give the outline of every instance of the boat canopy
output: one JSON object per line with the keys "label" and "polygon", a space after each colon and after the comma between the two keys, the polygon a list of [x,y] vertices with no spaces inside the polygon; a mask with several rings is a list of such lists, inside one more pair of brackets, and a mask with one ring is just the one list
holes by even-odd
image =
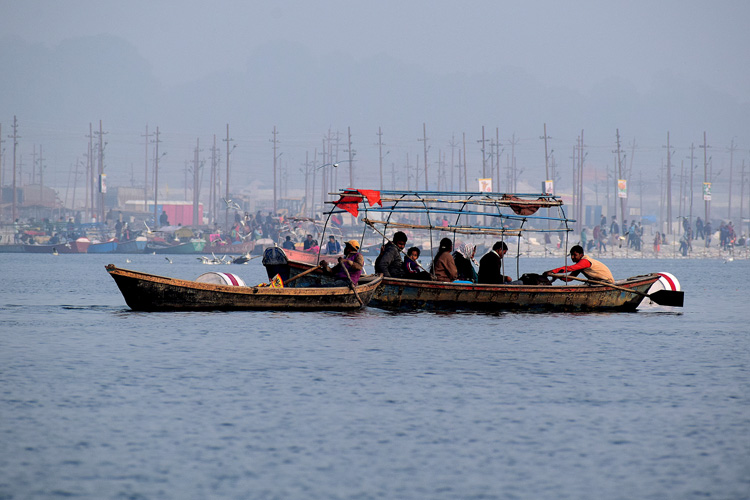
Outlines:
{"label": "boat canopy", "polygon": [[[340,198],[330,203],[334,207],[326,213],[329,217],[333,214],[347,212],[357,217],[361,209],[364,213],[363,222],[380,233],[376,227],[436,231],[468,235],[499,236],[521,236],[525,231],[566,233],[573,230],[569,225],[575,221],[565,216],[562,199],[556,195],[546,194],[534,194],[478,192],[359,190],[343,189],[336,193],[329,193]],[[547,215],[536,215],[540,209],[547,209]]]}

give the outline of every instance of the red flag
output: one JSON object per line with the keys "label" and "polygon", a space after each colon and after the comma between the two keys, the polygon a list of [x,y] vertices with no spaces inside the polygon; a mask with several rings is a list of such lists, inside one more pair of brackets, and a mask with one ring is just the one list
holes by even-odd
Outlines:
{"label": "red flag", "polygon": [[358,205],[360,201],[360,197],[355,196],[351,196],[341,195],[340,199],[336,202],[336,206],[350,213],[352,216],[357,217],[358,215]]}
{"label": "red flag", "polygon": [[340,199],[334,204],[338,207],[348,212],[356,218],[358,215],[358,206],[360,201],[362,201],[360,196],[351,196],[357,193],[366,198],[370,206],[372,206],[377,203],[378,205],[382,206],[380,191],[376,190],[349,190],[340,195]]}
{"label": "red flag", "polygon": [[376,190],[358,190],[360,194],[366,197],[370,206],[372,206],[376,203],[382,207],[382,203],[381,198],[380,191]]}

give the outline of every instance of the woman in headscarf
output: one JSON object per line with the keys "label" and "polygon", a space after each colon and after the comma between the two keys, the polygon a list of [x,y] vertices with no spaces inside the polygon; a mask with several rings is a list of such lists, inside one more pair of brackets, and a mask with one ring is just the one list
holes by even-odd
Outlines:
{"label": "woman in headscarf", "polygon": [[478,277],[473,264],[475,262],[474,258],[477,246],[465,243],[458,246],[456,252],[454,252],[453,256],[457,271],[457,279],[463,281],[470,281],[476,284]]}
{"label": "woman in headscarf", "polygon": [[453,281],[458,277],[458,273],[455,262],[451,254],[453,246],[450,238],[443,238],[440,243],[439,250],[433,261],[432,271],[437,281],[442,281],[449,282]]}

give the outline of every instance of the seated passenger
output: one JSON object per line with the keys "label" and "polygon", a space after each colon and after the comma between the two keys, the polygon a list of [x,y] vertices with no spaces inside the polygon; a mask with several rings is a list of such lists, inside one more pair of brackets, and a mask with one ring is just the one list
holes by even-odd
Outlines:
{"label": "seated passenger", "polygon": [[410,279],[414,279],[430,281],[432,277],[429,272],[423,270],[420,266],[417,261],[420,255],[420,251],[418,247],[412,247],[407,251],[407,255],[404,261],[404,274],[403,278]]}
{"label": "seated passenger", "polygon": [[502,241],[497,241],[493,246],[491,251],[484,255],[481,259],[479,264],[478,281],[481,284],[504,284],[512,282],[512,277],[502,275],[502,260],[509,247]]}
{"label": "seated passenger", "polygon": [[335,280],[334,286],[348,286],[350,278],[353,285],[357,285],[364,268],[364,257],[359,253],[360,245],[356,239],[345,242],[344,253],[344,257],[338,257],[338,263],[333,267],[329,271],[327,267],[323,267],[324,271],[333,274]]}
{"label": "seated passenger", "polygon": [[458,274],[457,279],[463,281],[470,281],[476,284],[478,277],[477,273],[475,270],[473,264],[477,246],[468,244],[461,244],[453,255]]}
{"label": "seated passenger", "polygon": [[450,238],[443,238],[440,243],[440,246],[437,254],[434,259],[432,267],[432,273],[437,281],[441,281],[450,282],[455,280],[458,275],[455,262],[451,254],[453,246]]}
{"label": "seated passenger", "polygon": [[408,238],[404,232],[398,231],[393,236],[393,240],[388,242],[383,248],[380,254],[376,259],[374,264],[375,272],[381,274],[385,277],[404,278],[405,276],[404,265],[401,257],[401,253],[405,247]]}

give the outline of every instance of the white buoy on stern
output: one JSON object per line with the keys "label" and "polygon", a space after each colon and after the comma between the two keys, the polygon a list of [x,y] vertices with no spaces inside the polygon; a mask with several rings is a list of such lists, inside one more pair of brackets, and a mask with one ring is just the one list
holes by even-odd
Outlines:
{"label": "white buoy on stern", "polygon": [[[649,295],[662,290],[679,292],[681,289],[681,285],[678,279],[673,274],[666,272],[657,273],[660,277],[649,289],[647,293]],[[658,305],[650,299],[646,299],[649,305]]]}

